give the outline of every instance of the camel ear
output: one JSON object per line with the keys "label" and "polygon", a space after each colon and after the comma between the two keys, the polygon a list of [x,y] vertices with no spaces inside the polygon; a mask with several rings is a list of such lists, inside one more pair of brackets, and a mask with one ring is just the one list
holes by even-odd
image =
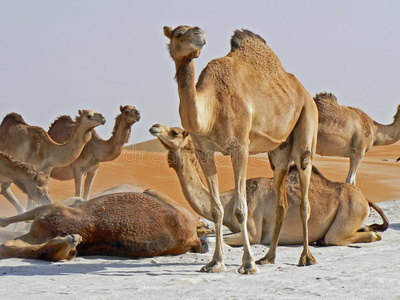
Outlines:
{"label": "camel ear", "polygon": [[83,111],[82,110],[78,110],[79,117],[80,116],[84,115],[83,114]]}
{"label": "camel ear", "polygon": [[123,112],[123,108],[124,108],[121,104],[120,107],[120,112],[122,113]]}
{"label": "camel ear", "polygon": [[163,27],[164,35],[170,39],[172,38],[172,32],[173,32],[172,28],[168,26],[165,26]]}
{"label": "camel ear", "polygon": [[190,134],[188,131],[185,130],[182,132],[184,139],[188,137]]}

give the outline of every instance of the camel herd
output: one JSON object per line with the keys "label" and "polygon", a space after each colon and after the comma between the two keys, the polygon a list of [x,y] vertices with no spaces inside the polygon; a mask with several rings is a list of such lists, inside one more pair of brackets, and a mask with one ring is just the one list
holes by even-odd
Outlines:
{"label": "camel herd", "polygon": [[[304,247],[297,265],[304,266],[316,263],[308,245],[342,245],[380,241],[382,236],[376,232],[388,229],[388,220],[378,206],[367,199],[355,185],[357,168],[365,153],[374,145],[387,145],[400,140],[400,106],[391,125],[380,125],[359,109],[340,105],[333,94],[321,93],[312,98],[295,76],[285,71],[278,58],[261,37],[248,30],[235,31],[231,40],[231,49],[227,56],[210,61],[195,83],[194,59],[198,57],[206,43],[205,32],[199,27],[179,26],[174,29],[166,26],[162,29],[169,42],[169,51],[176,67],[176,77],[180,101],[179,112],[184,129],[157,124],[150,127],[150,133],[158,139],[168,152],[168,164],[177,174],[185,197],[195,212],[203,218],[213,222],[216,239],[212,260],[202,268],[202,272],[221,272],[225,270],[223,243],[243,247],[242,264],[237,272],[244,274],[259,273],[258,264],[274,263],[278,244],[298,244]],[[47,132],[40,127],[28,125],[18,113],[11,113],[5,116],[0,126],[0,172],[1,192],[17,210],[18,215],[0,218],[1,228],[17,222],[32,221],[29,232],[0,244],[0,258],[18,257],[52,260],[72,259],[77,255],[110,255],[134,258],[181,254],[190,251],[202,253],[208,250],[203,235],[211,232],[189,212],[167,196],[152,190],[143,191],[134,186],[124,185],[113,188],[90,199],[90,190],[100,163],[117,159],[129,139],[132,125],[140,120],[140,113],[134,106],[120,106],[111,138],[103,141],[94,129],[105,123],[105,116],[90,110],[80,110],[75,120],[68,116],[61,116],[53,122]],[[350,169],[345,183],[333,182],[324,177],[313,165],[314,154],[350,157]],[[216,152],[231,156],[235,183],[235,189],[220,193],[214,156]],[[274,177],[246,179],[248,155],[267,152]],[[48,177],[58,180],[75,180],[75,197],[58,203],[51,203],[48,188]],[[13,183],[24,192],[33,203],[29,203],[27,212],[11,191],[10,187]],[[251,250],[252,243],[270,245],[266,255],[256,261]],[[383,223],[365,226],[371,207],[381,216]],[[223,235],[223,224],[232,233]],[[206,187],[201,178],[200,167],[206,181]]]}

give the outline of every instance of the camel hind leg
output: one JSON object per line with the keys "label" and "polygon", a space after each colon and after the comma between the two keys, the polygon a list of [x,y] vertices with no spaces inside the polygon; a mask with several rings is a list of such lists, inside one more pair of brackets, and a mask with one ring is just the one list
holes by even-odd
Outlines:
{"label": "camel hind leg", "polygon": [[286,188],[286,179],[291,161],[292,143],[291,135],[286,142],[276,149],[268,154],[271,166],[274,172],[274,180],[276,199],[276,218],[269,250],[265,256],[256,262],[258,264],[271,264],[275,263],[276,254],[276,250],[278,246],[280,232],[288,207]]}
{"label": "camel hind leg", "polygon": [[298,170],[301,195],[300,215],[302,220],[303,230],[303,248],[298,265],[302,266],[315,264],[316,262],[309,249],[308,224],[308,220],[310,216],[311,210],[308,197],[309,188],[312,169],[312,161],[314,157],[317,141],[318,119],[317,120],[318,113],[314,103],[310,103],[303,108],[303,109],[299,119],[293,131],[293,143],[292,156]]}
{"label": "camel hind leg", "polygon": [[354,194],[349,201],[343,201],[332,224],[329,229],[324,238],[323,245],[330,245],[345,246],[354,243],[367,243],[381,240],[381,235],[373,231],[358,231],[364,227],[366,221],[369,215],[369,207],[368,202],[365,201],[364,197],[356,198]]}

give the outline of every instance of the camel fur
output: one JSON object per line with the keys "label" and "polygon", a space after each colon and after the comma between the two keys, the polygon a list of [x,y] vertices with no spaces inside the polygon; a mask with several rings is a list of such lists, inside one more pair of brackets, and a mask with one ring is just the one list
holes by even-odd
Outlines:
{"label": "camel fur", "polygon": [[[378,206],[367,199],[359,189],[349,184],[329,181],[313,166],[309,190],[309,196],[311,211],[309,222],[309,242],[332,246],[337,245],[343,246],[353,243],[362,243],[378,241],[382,238],[375,230],[384,232],[388,227],[388,220]],[[158,138],[168,151],[168,163],[178,175],[184,195],[195,212],[206,219],[212,221],[212,208],[208,200],[208,191],[201,181],[194,147],[190,137],[186,131],[180,128],[155,124],[149,131]],[[273,229],[276,217],[274,212],[276,200],[273,178],[251,178],[246,181],[247,204],[249,211],[247,223],[250,244],[271,244]],[[296,166],[292,166],[286,180],[286,189],[289,206],[282,228],[279,244],[286,245],[302,244],[301,219],[298,214],[301,201],[298,176]],[[224,235],[224,241],[231,246],[243,246],[239,223],[235,215],[234,196],[236,191],[230,190],[220,194],[220,199],[225,211],[223,223],[234,234]],[[365,223],[369,216],[371,206],[382,216],[383,224],[375,224],[365,227]]]}
{"label": "camel fur", "polygon": [[373,146],[390,145],[400,140],[400,104],[398,107],[392,124],[386,125],[379,124],[373,120],[364,112],[357,108],[341,105],[337,102],[337,98],[331,93],[318,93],[314,98],[319,114],[318,139],[316,152],[323,156],[329,156],[350,157],[350,166],[346,182],[356,185],[356,173],[359,165],[365,154]]}
{"label": "camel fur", "polygon": [[[48,193],[48,180],[43,172],[39,172],[30,164],[21,162],[4,153],[0,152],[0,182],[1,186],[9,186],[13,183],[25,193],[34,201],[40,205],[51,203],[51,200]],[[19,214],[25,212],[25,210],[10,189],[1,188],[1,192],[16,209]]]}
{"label": "camel fur", "polygon": [[200,75],[195,85],[194,59],[198,57],[206,42],[204,31],[200,27],[180,26],[174,29],[164,26],[164,34],[170,41],[169,48],[170,54],[175,63],[180,102],[179,110],[182,126],[190,132],[209,188],[212,216],[216,232],[216,245],[213,259],[201,270],[207,272],[220,272],[225,270],[224,255],[222,244],[222,222],[224,218],[224,210],[219,197],[217,172],[214,160],[214,153],[218,151],[226,155],[231,155],[235,182],[235,214],[240,225],[243,236],[244,253],[239,273],[250,274],[259,272],[251,250],[247,228],[246,175],[248,155],[271,151],[271,159],[274,169],[277,198],[276,220],[270,249],[262,259],[258,260],[259,264],[274,263],[280,230],[288,207],[285,189],[285,180],[291,161],[294,160],[299,170],[302,203],[300,211],[303,230],[303,249],[299,261],[299,266],[310,265],[316,262],[309,249],[307,221],[310,215],[308,193],[312,162],[315,151],[318,126],[318,113],[313,99],[295,76],[285,71],[278,58],[261,37],[248,30],[236,30],[231,40],[231,49],[227,56],[210,61]]}
{"label": "camel fur", "polygon": [[64,241],[66,249],[75,240],[77,254],[82,256],[87,255],[108,255],[135,258],[162,255],[178,255],[188,251],[203,252],[204,248],[196,232],[197,223],[195,217],[185,209],[163,194],[150,190],[143,193],[125,193],[111,194],[76,204],[74,208],[58,203],[53,203],[35,208],[23,214],[11,217],[0,218],[0,226],[4,227],[12,223],[33,220],[31,228],[28,233],[13,240],[7,241],[0,246],[0,258],[19,257],[22,250],[26,258],[40,258],[53,260],[70,259],[70,252],[66,252],[66,257],[59,256],[55,258],[50,255],[41,254],[37,255],[38,248],[45,249],[51,253],[53,249],[48,244],[52,239],[62,236],[73,237]]}
{"label": "camel fur", "polygon": [[[121,153],[125,144],[129,141],[132,125],[140,120],[140,113],[135,107],[127,105],[125,106],[120,106],[120,113],[115,120],[115,125],[110,139],[104,140],[93,130],[91,139],[87,142],[79,156],[76,160],[67,166],[55,168],[51,171],[50,176],[55,179],[64,181],[74,179],[75,183],[75,196],[82,197],[82,181],[84,175],[86,174],[83,197],[84,200],[89,199],[90,190],[96,174],[101,162],[111,161],[117,158]],[[69,116],[62,116],[55,120],[48,131],[49,136],[55,141],[59,143],[64,143],[69,139],[73,133],[73,129],[76,124]]]}

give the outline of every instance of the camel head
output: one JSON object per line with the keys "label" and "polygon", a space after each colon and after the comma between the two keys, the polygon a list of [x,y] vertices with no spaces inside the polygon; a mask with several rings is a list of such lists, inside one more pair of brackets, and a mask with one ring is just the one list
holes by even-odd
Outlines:
{"label": "camel head", "polygon": [[206,43],[206,39],[204,31],[198,27],[193,27],[181,25],[172,30],[172,28],[164,25],[164,35],[170,39],[169,49],[171,56],[175,62],[183,62],[185,63],[199,56],[202,49]]}
{"label": "camel head", "polygon": [[65,259],[69,260],[73,259],[76,255],[76,246],[82,241],[82,237],[77,234],[71,234],[64,236],[59,236],[52,239],[43,245],[39,250],[39,259],[41,259],[53,261],[57,261]]}
{"label": "camel head", "polygon": [[79,114],[76,119],[76,123],[83,125],[88,129],[92,129],[100,125],[104,125],[106,122],[106,120],[103,114],[92,112],[94,111],[88,110],[79,110],[78,113]]}
{"label": "camel head", "polygon": [[139,121],[140,119],[140,112],[133,106],[125,105],[127,106],[120,106],[121,117],[123,121],[127,124],[131,125]]}
{"label": "camel head", "polygon": [[35,172],[32,176],[32,180],[25,183],[25,187],[24,188],[31,199],[33,200],[40,205],[48,204],[52,203],[48,192],[48,182],[49,180],[47,176],[42,172]]}
{"label": "camel head", "polygon": [[187,144],[189,140],[189,132],[183,129],[176,127],[169,127],[164,125],[158,124],[154,124],[149,130],[152,135],[157,137],[160,141],[166,148],[168,150],[175,151],[179,149],[183,149]]}

